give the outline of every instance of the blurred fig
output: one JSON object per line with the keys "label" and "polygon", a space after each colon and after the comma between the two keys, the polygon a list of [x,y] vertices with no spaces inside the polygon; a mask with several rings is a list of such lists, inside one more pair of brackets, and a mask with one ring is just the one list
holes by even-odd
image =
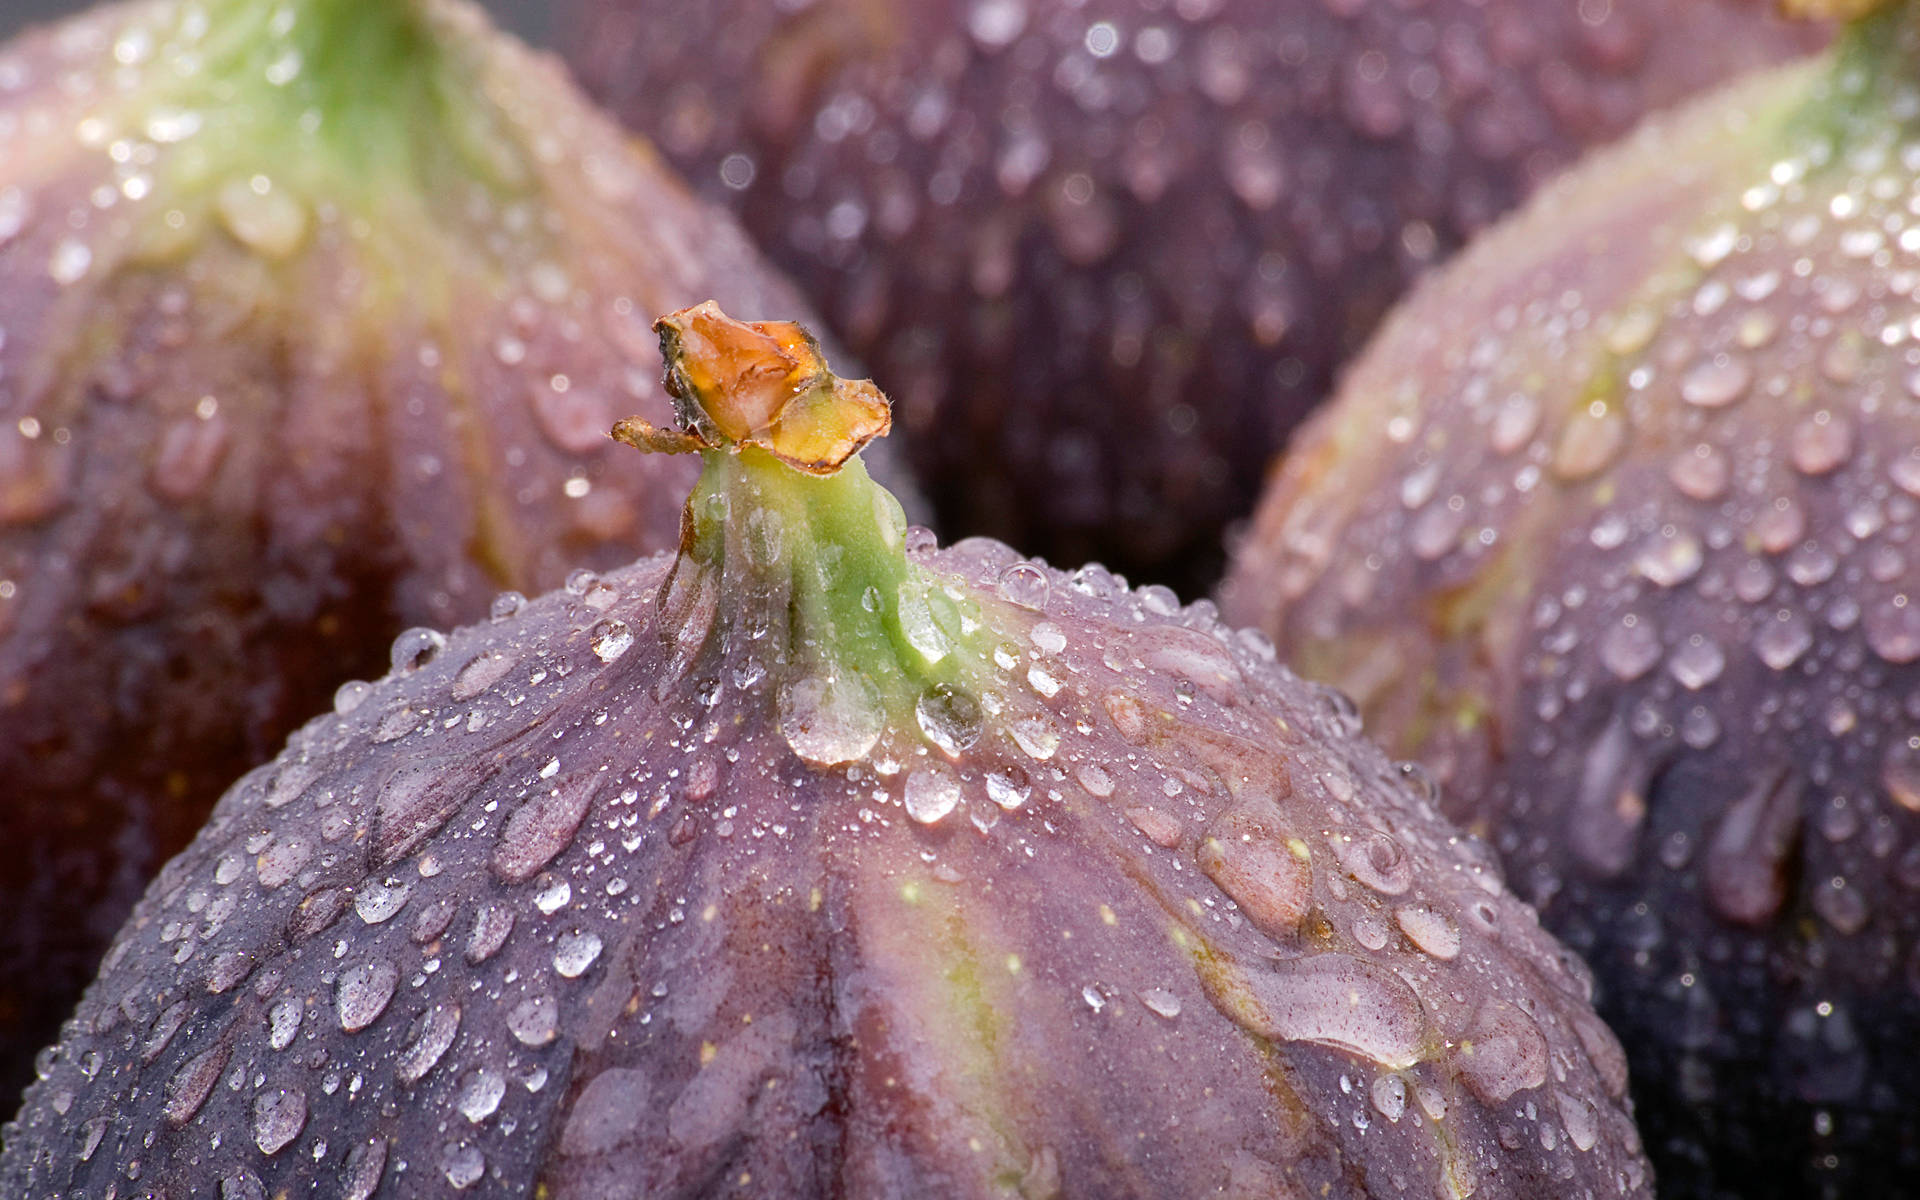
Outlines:
{"label": "blurred fig", "polygon": [[278,759],[241,780],[137,908],[5,1142],[0,1192],[103,1195],[130,1178],[143,1194],[408,1195],[467,1188],[498,1197],[1647,1197],[1650,1183],[1627,1109],[1622,1051],[1586,1004],[1587,977],[1431,806],[1431,791],[1352,734],[1351,710],[1275,665],[1263,641],[1229,634],[1203,605],[1181,611],[1163,587],[1129,593],[1098,567],[1067,576],[981,540],[938,551],[849,455],[888,424],[873,385],[835,380],[797,325],[742,325],[707,304],[660,322],[681,417],[674,428],[623,422],[622,439],[704,459],[679,552],[589,579],[459,632],[296,734]]}
{"label": "blurred fig", "polygon": [[1901,3],[1850,31],[1833,59],[1744,84],[1596,158],[1417,292],[1353,369],[1339,400],[1305,430],[1278,472],[1225,591],[1228,616],[1263,626],[1300,670],[1350,691],[1389,750],[1421,758],[1448,784],[1448,814],[1495,842],[1514,885],[1595,968],[1603,1013],[1630,1049],[1641,1121],[1667,1197],[1912,1195],[1920,1153],[1920,875],[1920,232],[1920,6]]}
{"label": "blurred fig", "polygon": [[[15,850],[0,867],[0,1105],[10,1109],[38,1047],[50,1040],[152,872],[191,837],[222,789],[266,756],[348,676],[385,670],[388,643],[403,629],[477,619],[496,590],[556,587],[570,567],[607,567],[673,544],[692,465],[665,459],[610,468],[606,428],[621,411],[668,412],[648,315],[716,293],[744,308],[790,310],[794,302],[724,216],[695,202],[651,155],[586,106],[556,65],[498,37],[472,8],[443,0],[226,0],[114,7],[24,36],[0,52],[0,780],[0,842]],[[395,647],[396,661],[431,652],[438,636],[421,633]]]}
{"label": "blurred fig", "polygon": [[808,3],[601,0],[588,6],[574,57],[590,89],[651,138],[709,195],[729,204],[775,260],[794,274],[898,403],[913,462],[948,531],[998,536],[1059,563],[1096,559],[1154,582],[1200,590],[1218,577],[1221,527],[1252,509],[1265,463],[1408,280],[1585,148],[1623,134],[1639,115],[1741,71],[1814,47],[1816,38],[1773,20],[1763,0],[1177,0],[818,0]]}

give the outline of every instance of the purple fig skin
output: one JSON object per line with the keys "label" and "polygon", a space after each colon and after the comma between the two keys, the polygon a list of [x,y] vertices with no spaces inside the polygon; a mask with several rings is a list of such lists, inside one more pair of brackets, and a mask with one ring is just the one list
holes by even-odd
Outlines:
{"label": "purple fig skin", "polygon": [[1100,561],[1131,576],[1198,595],[1219,577],[1221,529],[1252,511],[1265,465],[1408,282],[1586,148],[1622,136],[1639,116],[1750,68],[1815,49],[1820,35],[1779,21],[1758,0],[1424,0],[1094,0],[823,0],[805,5],[601,0],[587,7],[570,55],[590,91],[654,141],[706,195],[730,206],[769,254],[799,282],[896,403],[912,463],[948,535],[991,535],[1057,562]]}
{"label": "purple fig skin", "polygon": [[1277,474],[1222,595],[1228,618],[1259,625],[1302,672],[1349,690],[1388,751],[1419,758],[1447,785],[1447,814],[1497,846],[1514,886],[1595,969],[1601,1010],[1629,1048],[1641,1127],[1668,1197],[1913,1195],[1920,1147],[1920,906],[1920,393],[1912,271],[1920,14],[1911,5],[1854,31],[1835,64],[1763,77],[1647,129],[1579,170],[1420,289],[1355,366],[1340,399],[1305,429]]}
{"label": "purple fig skin", "polygon": [[[379,673],[400,630],[477,619],[498,589],[551,589],[575,566],[606,568],[673,545],[693,463],[663,458],[639,462],[604,436],[623,411],[669,416],[649,314],[716,294],[747,311],[796,311],[798,302],[723,214],[693,199],[645,148],[587,106],[556,63],[498,37],[465,5],[408,0],[367,25],[412,21],[438,58],[401,67],[440,84],[431,113],[382,110],[380,81],[352,80],[353,64],[307,63],[363,87],[356,123],[274,124],[262,105],[303,85],[234,77],[240,100],[198,110],[167,99],[192,84],[182,6],[119,6],[27,34],[0,51],[0,780],[0,914],[0,1110],[12,1108],[36,1049],[51,1039],[153,871],[189,840],[224,787],[271,752],[347,678]],[[248,4],[211,5],[202,75],[217,68],[217,44]],[[411,131],[405,172],[376,156]],[[301,0],[300,21],[359,19]],[[227,126],[253,113],[253,139],[237,146]]]}
{"label": "purple fig skin", "polygon": [[[454,1188],[485,1196],[614,1197],[1650,1197],[1617,1043],[1588,1007],[1585,971],[1500,884],[1483,851],[1438,819],[1423,781],[1353,735],[1352,710],[1278,666],[1262,639],[1229,633],[1205,603],[1181,610],[1164,587],[1128,592],[1100,567],[1063,574],[982,539],[938,550],[853,463],[815,480],[750,447],[709,450],[681,552],[592,577],[398,656],[396,670],[294,735],[279,758],[242,779],[140,903],[3,1140],[0,1194],[186,1194],[401,1196]],[[898,602],[858,583],[898,577]]]}

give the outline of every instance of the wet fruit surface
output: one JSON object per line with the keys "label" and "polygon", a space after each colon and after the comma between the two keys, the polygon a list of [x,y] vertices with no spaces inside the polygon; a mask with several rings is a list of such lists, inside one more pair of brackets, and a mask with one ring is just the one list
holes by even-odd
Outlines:
{"label": "wet fruit surface", "polygon": [[648,314],[717,293],[749,311],[794,304],[734,230],[583,104],[556,67],[496,38],[469,8],[437,2],[369,6],[316,2],[122,6],[34,33],[0,51],[0,780],[0,841],[12,849],[0,873],[0,1105],[7,1110],[149,875],[190,837],[217,795],[352,675],[380,672],[397,631],[478,618],[496,590],[555,587],[574,566],[606,566],[674,543],[691,464],[663,459],[638,464],[604,435],[622,411],[667,412]]}
{"label": "wet fruit surface", "polygon": [[686,4],[601,0],[573,55],[591,89],[658,144],[705,193],[732,206],[768,252],[803,284],[895,401],[916,468],[949,533],[994,535],[1061,564],[1097,559],[1133,576],[1197,592],[1217,577],[1221,528],[1252,509],[1262,468],[1406,282],[1587,147],[1622,135],[1637,117],[1703,85],[1815,44],[1746,0],[1435,0],[1417,5],[1390,0],[942,0],[938,3]]}
{"label": "wet fruit surface", "polygon": [[1920,308],[1915,291],[1920,25],[1909,7],[1861,28],[1833,66],[1759,79],[1598,158],[1419,292],[1355,368],[1342,399],[1307,431],[1278,475],[1225,594],[1230,616],[1264,625],[1299,669],[1350,690],[1390,749],[1423,758],[1448,784],[1449,812],[1497,845],[1514,885],[1595,967],[1604,1014],[1630,1048],[1642,1127],[1666,1196],[1910,1194],[1920,1148],[1912,1062],[1920,1043],[1920,448]]}
{"label": "wet fruit surface", "polygon": [[792,381],[786,408],[702,405],[680,428],[705,459],[681,552],[568,584],[438,640],[406,640],[386,678],[353,690],[226,796],[194,845],[166,868],[123,931],[0,1155],[0,1190],[38,1194],[224,1187],[236,1194],[624,1196],[1648,1196],[1619,1047],[1587,1006],[1585,972],[1498,883],[1482,852],[1435,817],[1431,783],[1357,739],[1352,709],[1276,666],[1267,647],[1155,588],[1127,592],[1099,567],[1065,575],[978,539],[940,550],[859,467],[795,469],[782,431],[808,411],[855,443],[873,430],[861,385],[834,381],[787,326],[744,327],[697,309],[668,332],[711,366],[751,349],[776,366],[677,373],[684,399],[719,379]]}

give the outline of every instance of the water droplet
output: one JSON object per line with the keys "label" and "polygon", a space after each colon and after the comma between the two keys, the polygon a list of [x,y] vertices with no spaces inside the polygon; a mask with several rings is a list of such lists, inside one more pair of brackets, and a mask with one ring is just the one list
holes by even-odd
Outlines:
{"label": "water droplet", "polygon": [[571,901],[571,885],[565,877],[552,874],[545,874],[537,882],[537,889],[534,899],[535,906],[543,915],[551,915],[566,906]]}
{"label": "water droplet", "polygon": [[299,1135],[307,1120],[307,1101],[303,1091],[279,1086],[264,1092],[256,1098],[253,1108],[253,1128],[254,1140],[261,1153],[271,1156],[283,1149]]}
{"label": "water droplet", "polygon": [[1700,635],[1694,635],[1679,645],[1669,657],[1667,664],[1669,672],[1677,682],[1689,690],[1699,690],[1720,677],[1725,665],[1725,655],[1717,643]]}
{"label": "water droplet", "polygon": [[282,260],[296,252],[305,241],[309,226],[307,206],[283,187],[277,187],[264,175],[231,179],[219,189],[216,198],[216,209],[222,224],[232,236],[253,251],[268,259]]}
{"label": "water droplet", "polygon": [[1046,574],[1039,566],[1025,562],[1019,562],[1006,567],[998,576],[997,589],[1006,600],[1029,609],[1041,610],[1045,608],[1050,592],[1050,584]]}
{"label": "water droplet", "polygon": [[915,713],[920,729],[927,738],[951,758],[956,758],[977,743],[983,731],[982,712],[978,701],[969,693],[944,684],[937,684],[922,693],[916,702]]}
{"label": "water droplet", "polygon": [[573,842],[605,777],[597,771],[582,771],[551,784],[514,810],[504,824],[491,860],[496,873],[508,883],[521,883],[533,877]]}
{"label": "water droplet", "polygon": [[780,730],[791,748],[802,760],[821,766],[838,765],[864,759],[885,729],[885,713],[872,686],[859,675],[835,668],[821,673],[811,673],[793,682],[781,692]]}
{"label": "water droplet", "polygon": [[1370,1096],[1375,1109],[1390,1121],[1397,1122],[1404,1113],[1407,1100],[1407,1089],[1404,1081],[1398,1074],[1386,1074],[1376,1078],[1370,1088]]}
{"label": "water droplet", "polygon": [[355,899],[356,911],[363,921],[370,925],[383,923],[399,912],[407,902],[411,889],[409,884],[369,880],[360,887]]}
{"label": "water droplet", "polygon": [[463,1190],[478,1182],[484,1175],[486,1169],[484,1155],[479,1149],[468,1143],[449,1143],[443,1150],[441,1161],[442,1171],[449,1184],[457,1190]]}
{"label": "water droplet", "polygon": [[949,771],[942,767],[935,765],[916,769],[908,778],[904,788],[904,803],[910,817],[921,824],[935,824],[950,813],[961,801],[961,790],[958,782]]}
{"label": "water droplet", "polygon": [[557,1000],[551,994],[539,994],[522,999],[509,1013],[507,1020],[508,1028],[517,1041],[530,1047],[545,1046],[557,1036],[559,1011]]}
{"label": "water droplet", "polygon": [[410,674],[434,660],[447,644],[446,636],[431,628],[410,628],[395,637],[390,649],[390,662],[392,673],[396,675]]}
{"label": "water droplet", "polygon": [[1754,649],[1763,662],[1774,670],[1783,671],[1792,666],[1812,646],[1812,633],[1804,618],[1788,610],[1780,610],[1773,619],[1764,621],[1754,638]]}
{"label": "water droplet", "polygon": [[1454,1053],[1454,1060],[1469,1088],[1488,1106],[1502,1105],[1518,1091],[1541,1087],[1547,1080],[1549,1049],[1545,1038],[1534,1021],[1513,1004],[1503,1000],[1491,1000],[1481,1008]]}
{"label": "water droplet", "polygon": [[1662,651],[1660,637],[1652,622],[1645,618],[1630,615],[1621,622],[1612,626],[1599,640],[1597,651],[1600,662],[1620,681],[1629,682],[1642,676],[1659,661]]}
{"label": "water droplet", "polygon": [[375,1137],[357,1145],[347,1157],[342,1176],[344,1191],[343,1200],[371,1200],[382,1179],[388,1155],[388,1141],[381,1137]]}
{"label": "water droplet", "polygon": [[1821,410],[1800,421],[1795,427],[1790,437],[1790,454],[1795,467],[1804,474],[1817,476],[1831,472],[1845,461],[1852,452],[1853,438],[1853,423],[1845,417]]}
{"label": "water droplet", "polygon": [[92,264],[93,257],[91,249],[82,241],[76,238],[67,238],[58,243],[53,249],[48,266],[49,275],[58,283],[65,285],[76,283],[86,275]]}
{"label": "water droplet", "polygon": [[1686,374],[1681,383],[1681,397],[1695,406],[1715,408],[1729,405],[1744,396],[1751,382],[1753,372],[1745,359],[1725,354],[1720,354],[1699,363]]}
{"label": "water droplet", "polygon": [[1432,1038],[1422,1004],[1410,985],[1391,971],[1339,953],[1322,953],[1298,959],[1251,965],[1220,955],[1202,969],[1210,1000],[1230,1018],[1261,1037],[1323,1045],[1357,1055],[1395,1070],[1408,1068],[1420,1060]]}
{"label": "water droplet", "polygon": [[491,649],[481,653],[468,662],[457,674],[450,690],[451,699],[465,701],[487,690],[506,676],[519,661],[518,655],[498,649]]}
{"label": "water droplet", "polygon": [[595,655],[604,663],[611,663],[626,653],[634,643],[635,637],[628,623],[616,618],[609,618],[594,624],[590,636],[590,645]]}
{"label": "water droplet", "polygon": [[367,682],[356,680],[349,680],[338,687],[333,695],[332,704],[336,715],[345,716],[356,710],[372,693],[372,688]]}
{"label": "water droplet", "polygon": [[1671,588],[1692,578],[1698,573],[1703,561],[1702,547],[1698,539],[1683,530],[1659,536],[1642,549],[1635,561],[1635,569],[1658,587]]}
{"label": "water droplet", "polygon": [[1009,725],[1009,730],[1014,740],[1024,752],[1034,759],[1042,761],[1050,759],[1056,751],[1060,741],[1060,734],[1051,721],[1041,716],[1015,718]]}
{"label": "water droplet", "polygon": [[285,1049],[296,1037],[305,1012],[304,1004],[296,997],[288,996],[279,999],[270,1008],[268,1014],[269,1045],[276,1051]]}
{"label": "water droplet", "polygon": [[1785,902],[1788,885],[1789,859],[1799,832],[1801,787],[1795,774],[1780,768],[1762,777],[1726,809],[1706,846],[1703,867],[1705,890],[1710,906],[1726,920],[1756,926],[1765,925]]}
{"label": "water droplet", "polygon": [[1627,422],[1616,406],[1596,402],[1572,415],[1563,429],[1556,443],[1551,465],[1556,477],[1569,482],[1578,482],[1594,476],[1611,464],[1625,447],[1628,435]]}
{"label": "water droplet", "polygon": [[505,1095],[507,1083],[503,1075],[484,1067],[469,1071],[462,1079],[455,1105],[471,1124],[479,1124],[494,1114]]}
{"label": "water droplet", "polygon": [[489,612],[490,620],[497,623],[508,619],[518,614],[526,603],[526,597],[518,591],[508,590],[497,594],[491,603]]}
{"label": "water droplet", "polygon": [[1024,776],[1016,779],[1011,775],[993,771],[986,778],[986,790],[991,800],[1004,810],[1013,811],[1021,807],[1029,797],[1031,789]]}
{"label": "water droplet", "polygon": [[416,1020],[410,1040],[399,1054],[395,1064],[395,1076],[402,1084],[411,1085],[423,1078],[441,1059],[454,1040],[461,1022],[461,1008],[456,1002],[442,1000],[430,1005]]}
{"label": "water droplet", "polygon": [[167,1084],[164,1114],[167,1122],[176,1127],[183,1126],[195,1116],[208,1098],[229,1057],[230,1045],[224,1041],[189,1060],[172,1075]]}
{"label": "water droplet", "polygon": [[1569,1138],[1578,1149],[1584,1152],[1592,1149],[1597,1143],[1599,1132],[1599,1118],[1593,1105],[1582,1097],[1571,1093],[1555,1090],[1554,1095],[1557,1109],[1560,1113]]}
{"label": "water droplet", "polygon": [[1328,841],[1336,858],[1346,871],[1365,886],[1384,895],[1395,896],[1405,893],[1413,883],[1413,865],[1405,851],[1394,838],[1383,832],[1361,829],[1328,830]]}
{"label": "water droplet", "polygon": [[1426,954],[1443,961],[1449,961],[1457,956],[1461,948],[1461,936],[1458,926],[1450,917],[1425,905],[1403,905],[1395,911],[1396,922],[1409,941]]}
{"label": "water droplet", "polygon": [[515,918],[512,909],[502,902],[488,902],[479,909],[464,953],[467,961],[474,966],[484,962],[500,949],[513,929]]}
{"label": "water droplet", "polygon": [[565,979],[577,979],[588,970],[598,958],[603,948],[603,942],[599,935],[589,931],[574,931],[563,935],[557,939],[553,961],[555,972]]}
{"label": "water droplet", "polygon": [[1165,988],[1152,988],[1139,991],[1138,997],[1143,1005],[1160,1017],[1170,1020],[1178,1017],[1182,1010],[1182,1005],[1178,997]]}
{"label": "water droplet", "polygon": [[1011,44],[1025,28],[1029,18],[1026,0],[974,0],[967,13],[967,28],[970,35],[985,49],[996,50]]}
{"label": "water droplet", "polygon": [[335,1007],[340,1026],[345,1032],[355,1033],[369,1026],[384,1012],[392,997],[399,977],[398,968],[392,963],[382,959],[359,964],[341,975],[336,986]]}
{"label": "water droplet", "polygon": [[1291,936],[1312,905],[1312,870],[1306,858],[1294,851],[1283,837],[1265,828],[1256,816],[1242,810],[1229,810],[1217,819],[1196,853],[1199,868],[1228,896],[1258,929],[1277,939]]}

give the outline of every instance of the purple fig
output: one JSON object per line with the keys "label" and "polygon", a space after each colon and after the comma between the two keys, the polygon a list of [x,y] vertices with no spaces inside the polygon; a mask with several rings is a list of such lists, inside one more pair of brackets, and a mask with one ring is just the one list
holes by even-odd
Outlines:
{"label": "purple fig", "polygon": [[1251,511],[1265,464],[1406,282],[1580,151],[1623,134],[1639,115],[1733,74],[1814,47],[1816,38],[1774,20],[1759,0],[1095,0],[824,0],[803,4],[601,0],[589,6],[575,56],[587,84],[741,221],[812,296],[898,402],[915,468],[948,531],[998,536],[1059,563],[1098,560],[1153,581],[1199,590],[1218,577],[1222,525]]}
{"label": "purple fig", "polygon": [[707,305],[662,320],[677,427],[623,422],[622,439],[703,459],[678,551],[592,578],[459,631],[297,733],[277,760],[240,780],[140,903],[5,1139],[0,1192],[380,1196],[467,1189],[498,1196],[1617,1197],[1649,1197],[1616,1042],[1587,1006],[1585,971],[1500,884],[1480,850],[1438,819],[1422,781],[1352,735],[1351,712],[1162,587],[1129,593],[1098,567],[1067,576],[984,540],[938,550],[850,455],[889,423],[873,385],[835,380],[797,325],[742,325]]}
{"label": "purple fig", "polygon": [[1225,591],[1228,616],[1263,626],[1300,670],[1350,691],[1389,750],[1422,759],[1448,784],[1448,814],[1495,843],[1516,887],[1595,968],[1603,1013],[1630,1049],[1642,1128],[1668,1196],[1909,1195],[1920,1164],[1920,1089],[1907,1066],[1920,1051],[1920,498],[1920,312],[1910,256],[1920,248],[1920,6],[1901,2],[1857,26],[1826,62],[1756,78],[1599,156],[1418,291],[1357,364],[1339,401],[1306,429],[1278,472]]}
{"label": "purple fig", "polygon": [[[498,589],[550,589],[573,567],[607,567],[674,544],[691,464],[667,459],[617,463],[605,429],[621,411],[669,412],[647,315],[716,293],[746,308],[790,310],[794,302],[724,216],[694,201],[657,161],[584,103],[556,66],[495,34],[472,8],[445,0],[224,0],[115,7],[27,35],[0,51],[0,780],[0,842],[14,849],[0,877],[0,1101],[7,1108],[148,878],[190,838],[225,785],[280,744],[347,677],[381,672],[397,632],[479,618]],[[432,652],[438,636],[421,633],[395,647],[396,660]]]}

